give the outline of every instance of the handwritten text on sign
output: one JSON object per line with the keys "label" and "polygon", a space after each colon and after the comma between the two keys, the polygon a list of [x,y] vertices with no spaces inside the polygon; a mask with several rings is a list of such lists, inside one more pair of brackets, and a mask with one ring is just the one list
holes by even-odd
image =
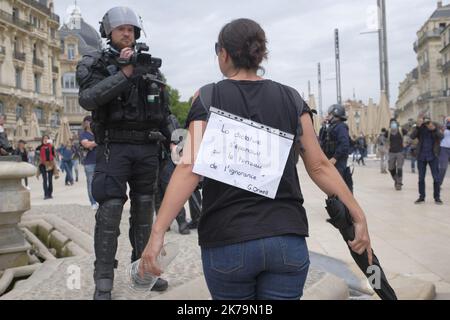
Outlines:
{"label": "handwritten text on sign", "polygon": [[195,173],[253,193],[273,199],[275,198],[293,142],[294,136],[249,120],[241,118],[214,108],[210,108],[211,113],[198,156],[195,162],[194,169]]}

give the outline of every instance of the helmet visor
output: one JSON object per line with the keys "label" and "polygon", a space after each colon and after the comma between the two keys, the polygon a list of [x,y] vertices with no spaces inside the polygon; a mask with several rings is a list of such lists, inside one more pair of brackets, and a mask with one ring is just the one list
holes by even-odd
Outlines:
{"label": "helmet visor", "polygon": [[116,7],[109,10],[105,16],[103,20],[104,28],[107,35],[110,35],[113,30],[118,27],[122,25],[131,25],[137,28],[141,29],[141,24],[140,26],[139,20],[136,14],[130,9],[126,7]]}

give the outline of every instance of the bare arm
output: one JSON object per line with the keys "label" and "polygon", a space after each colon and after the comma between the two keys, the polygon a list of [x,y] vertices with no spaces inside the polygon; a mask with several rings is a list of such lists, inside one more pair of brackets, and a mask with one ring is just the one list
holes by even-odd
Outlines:
{"label": "bare arm", "polygon": [[195,121],[190,124],[188,136],[183,151],[183,155],[180,164],[176,167],[166,191],[165,195],[158,213],[156,222],[154,223],[149,241],[142,255],[142,263],[139,270],[141,275],[146,271],[159,276],[162,271],[157,264],[157,258],[163,246],[165,232],[176,217],[181,209],[191,196],[200,181],[200,177],[193,172],[193,165],[199,150],[206,124],[204,121]]}
{"label": "bare arm", "polygon": [[356,236],[354,241],[349,244],[352,250],[360,254],[367,250],[370,264],[372,261],[372,253],[366,219],[365,215],[362,209],[359,205],[337,170],[328,160],[322,151],[317,141],[310,116],[306,114],[301,117],[301,123],[303,127],[303,134],[301,138],[301,142],[304,150],[301,155],[307,171],[311,178],[321,190],[329,196],[337,196],[348,208],[355,224],[355,230]]}
{"label": "bare arm", "polygon": [[96,147],[97,147],[97,145],[94,141],[90,141],[86,139],[81,141],[81,145],[86,149],[92,150],[93,149]]}
{"label": "bare arm", "polygon": [[199,184],[201,177],[194,173],[193,172],[193,165],[199,150],[203,135],[203,133],[206,128],[206,122],[200,121],[195,121],[190,124],[187,140],[183,150],[183,155],[180,163],[176,168],[173,174],[167,189],[159,211],[157,219],[153,226],[152,233],[160,234],[164,234],[177,215],[184,205],[189,199]]}

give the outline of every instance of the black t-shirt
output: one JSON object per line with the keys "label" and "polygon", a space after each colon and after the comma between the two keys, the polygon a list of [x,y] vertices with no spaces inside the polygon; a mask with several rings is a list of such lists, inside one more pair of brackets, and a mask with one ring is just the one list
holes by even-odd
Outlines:
{"label": "black t-shirt", "polygon": [[[215,247],[275,236],[290,234],[308,237],[308,224],[297,172],[294,151],[292,146],[276,197],[274,200],[225,184],[211,179],[205,178],[203,186],[203,210],[199,225],[199,244],[203,247]],[[212,105],[219,109],[295,135],[298,127],[298,112],[290,88],[270,80],[254,81],[240,81],[226,80],[216,84],[213,94]],[[187,119],[187,126],[193,121],[207,121],[208,113],[198,97],[194,102]],[[302,101],[304,106],[301,114],[310,112],[309,107]]]}
{"label": "black t-shirt", "polygon": [[403,130],[401,134],[398,130],[395,134],[391,132],[390,134],[388,133],[389,142],[390,146],[389,152],[392,153],[399,153],[403,152],[403,147],[404,149],[403,142],[403,137],[407,132]]}

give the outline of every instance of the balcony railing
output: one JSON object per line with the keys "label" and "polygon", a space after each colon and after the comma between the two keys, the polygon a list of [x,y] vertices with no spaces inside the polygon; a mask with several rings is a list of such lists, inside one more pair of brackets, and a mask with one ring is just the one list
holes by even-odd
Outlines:
{"label": "balcony railing", "polygon": [[14,55],[13,53],[14,59],[22,61],[25,61],[26,59],[26,54],[22,52],[14,51]]}
{"label": "balcony railing", "polygon": [[50,19],[54,21],[58,22],[59,25],[60,22],[60,17],[57,15],[53,13],[50,14]]}
{"label": "balcony railing", "polygon": [[0,19],[2,19],[21,28],[29,31],[30,29],[31,31],[32,26],[29,22],[22,20],[5,11],[1,10],[0,11]]}
{"label": "balcony railing", "polygon": [[443,90],[440,90],[436,91],[429,91],[424,93],[419,96],[417,100],[418,102],[422,102],[431,99],[440,98],[445,97],[445,94]]}
{"label": "balcony railing", "polygon": [[46,6],[42,4],[35,0],[21,0],[25,3],[36,9],[40,10],[41,11],[47,15],[49,15],[51,14],[51,10]]}
{"label": "balcony railing", "polygon": [[33,58],[33,64],[42,68],[44,67],[44,62],[41,60],[37,58]]}
{"label": "balcony railing", "polygon": [[59,73],[59,68],[56,66],[52,66],[52,72],[55,73]]}
{"label": "balcony railing", "polygon": [[440,38],[442,30],[437,28],[431,31],[428,31],[422,34],[418,40],[414,42],[414,48],[415,52],[417,52],[419,47],[426,41],[432,38]]}

